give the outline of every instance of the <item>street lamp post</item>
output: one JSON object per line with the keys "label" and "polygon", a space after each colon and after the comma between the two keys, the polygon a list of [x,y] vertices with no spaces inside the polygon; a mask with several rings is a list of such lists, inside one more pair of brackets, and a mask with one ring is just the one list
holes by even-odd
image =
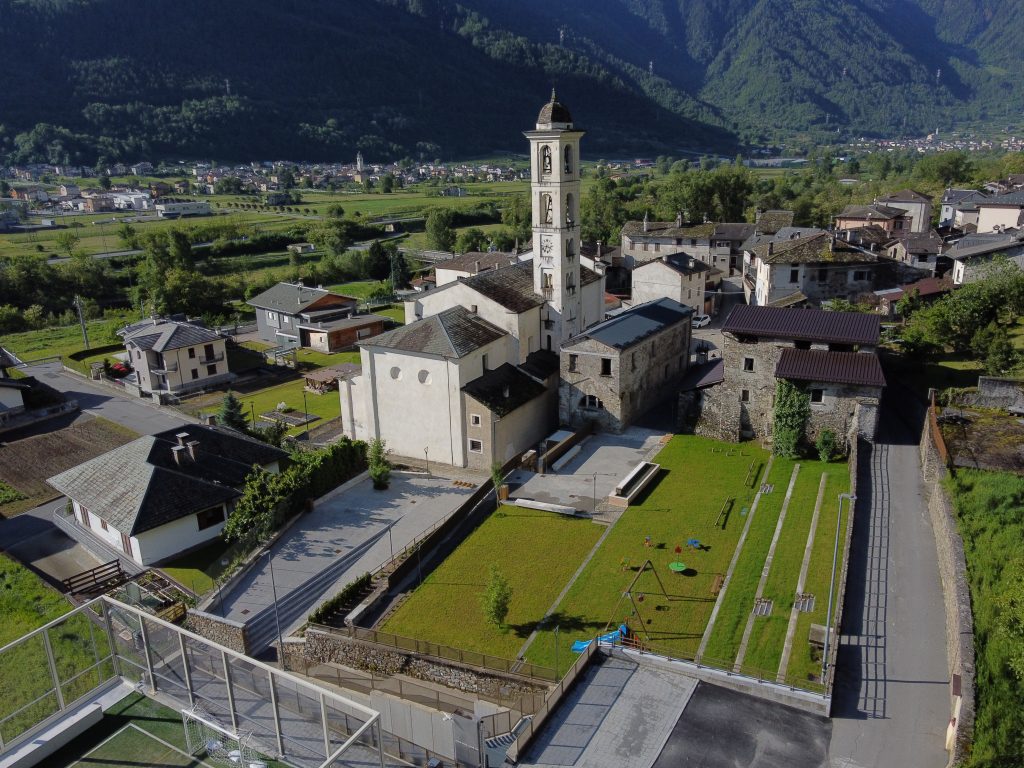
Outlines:
{"label": "street lamp post", "polygon": [[838,514],[828,600],[827,616],[824,641],[821,680],[823,685],[826,685],[831,634],[832,634],[831,621],[833,606],[833,600],[840,534],[841,530],[843,503],[844,499],[848,502],[851,508],[857,496],[847,493],[840,493],[838,497],[839,510]]}
{"label": "street lamp post", "polygon": [[307,443],[309,442],[309,418],[307,402],[307,394],[305,388],[303,388],[304,417],[305,425],[305,432]]}
{"label": "street lamp post", "polygon": [[555,664],[556,680],[559,673],[558,655],[559,649],[559,625],[556,624],[554,629],[555,643]]}
{"label": "street lamp post", "polygon": [[270,573],[271,577],[274,613],[278,639],[278,654],[282,669],[287,669],[285,653],[284,654],[283,640],[278,607],[278,602],[272,558],[272,551],[267,548],[267,553]]}
{"label": "street lamp post", "polygon": [[425,459],[426,471],[428,475],[430,474],[429,463],[429,448],[428,446],[424,448]]}

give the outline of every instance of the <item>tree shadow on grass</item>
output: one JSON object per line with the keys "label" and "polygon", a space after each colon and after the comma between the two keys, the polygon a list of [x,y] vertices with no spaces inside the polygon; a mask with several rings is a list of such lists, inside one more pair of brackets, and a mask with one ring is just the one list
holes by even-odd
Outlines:
{"label": "tree shadow on grass", "polygon": [[542,622],[527,622],[520,624],[510,624],[506,626],[520,637],[528,637],[534,630],[553,630],[557,625],[560,633],[574,633],[592,636],[599,630],[603,629],[607,622],[589,621],[578,615],[570,615],[560,611],[552,614]]}

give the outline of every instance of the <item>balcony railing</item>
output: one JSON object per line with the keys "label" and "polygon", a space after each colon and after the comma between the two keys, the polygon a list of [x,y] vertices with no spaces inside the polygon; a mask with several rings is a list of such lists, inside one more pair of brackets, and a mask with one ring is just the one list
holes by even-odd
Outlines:
{"label": "balcony railing", "polygon": [[224,353],[216,353],[212,355],[204,355],[200,358],[199,363],[202,364],[210,364],[216,362],[222,361],[224,358]]}
{"label": "balcony railing", "polygon": [[152,372],[156,374],[162,374],[176,372],[179,370],[179,364],[175,360],[174,362],[164,363],[162,367],[153,368]]}

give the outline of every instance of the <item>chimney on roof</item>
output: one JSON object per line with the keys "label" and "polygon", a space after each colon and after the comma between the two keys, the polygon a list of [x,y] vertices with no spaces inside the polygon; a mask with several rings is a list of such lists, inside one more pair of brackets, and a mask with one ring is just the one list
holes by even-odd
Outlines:
{"label": "chimney on roof", "polygon": [[207,426],[214,426],[216,422],[216,416],[213,414],[205,414],[202,418],[202,423]]}
{"label": "chimney on roof", "polygon": [[181,445],[172,446],[172,455],[174,458],[176,466],[181,466],[182,462],[182,455],[186,448]]}
{"label": "chimney on roof", "polygon": [[645,211],[643,222],[643,232],[649,231],[649,224],[648,213]]}
{"label": "chimney on roof", "polygon": [[600,260],[602,256],[602,243],[599,239],[596,243],[596,260]]}
{"label": "chimney on roof", "polygon": [[681,210],[677,212],[675,221],[676,223],[676,227],[682,227],[683,221],[682,211]]}
{"label": "chimney on roof", "polygon": [[510,396],[510,389],[509,385],[506,384],[503,389],[503,397],[507,400]]}
{"label": "chimney on roof", "polygon": [[296,283],[297,286],[300,290],[305,287],[302,279],[298,279]]}
{"label": "chimney on roof", "polygon": [[478,305],[474,304],[470,306],[470,310],[473,315],[477,314],[478,309]]}
{"label": "chimney on roof", "polygon": [[197,446],[199,445],[199,441],[193,440],[186,444],[190,457],[193,462],[197,462]]}
{"label": "chimney on roof", "polygon": [[190,435],[186,432],[182,432],[175,435],[178,442],[178,446],[185,446],[185,441]]}
{"label": "chimney on roof", "polygon": [[481,265],[481,261],[477,259],[474,263],[474,273],[479,273],[480,271]]}
{"label": "chimney on roof", "polygon": [[774,249],[774,241],[769,240],[767,250],[767,255],[769,256],[773,255]]}

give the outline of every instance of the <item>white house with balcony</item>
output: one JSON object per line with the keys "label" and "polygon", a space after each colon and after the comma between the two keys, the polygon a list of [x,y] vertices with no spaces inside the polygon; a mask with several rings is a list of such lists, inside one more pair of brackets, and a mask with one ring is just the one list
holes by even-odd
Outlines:
{"label": "white house with balcony", "polygon": [[236,378],[229,370],[226,348],[226,339],[217,333],[194,322],[182,319],[151,318],[121,329],[118,333],[124,340],[129,362],[134,371],[133,377],[125,380],[127,385],[137,387],[140,395],[165,394],[176,395],[180,393],[221,384]]}

